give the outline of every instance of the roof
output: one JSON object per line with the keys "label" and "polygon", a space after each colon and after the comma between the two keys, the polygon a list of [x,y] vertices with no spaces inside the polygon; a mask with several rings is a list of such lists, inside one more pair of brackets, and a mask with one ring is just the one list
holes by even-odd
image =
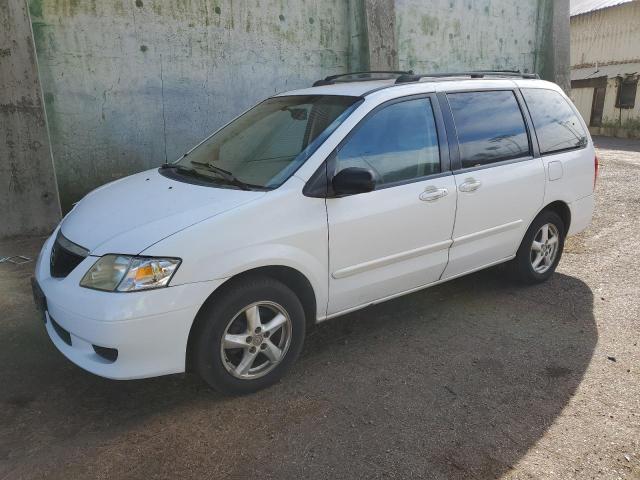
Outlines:
{"label": "roof", "polygon": [[[295,90],[280,92],[275,96],[304,95],[330,95],[353,96],[359,97],[364,96],[373,91],[390,87],[394,89],[399,89],[407,85],[414,85],[418,84],[423,85],[430,84],[429,91],[436,91],[441,90],[442,85],[447,85],[443,90],[453,89],[453,85],[457,85],[457,88],[466,89],[468,85],[483,86],[492,85],[496,86],[513,85],[513,81],[519,78],[506,76],[505,77],[493,76],[478,79],[463,77],[459,74],[453,74],[449,77],[434,77],[424,76],[419,81],[405,82],[397,84],[394,79],[359,81],[348,82],[344,81],[328,85],[323,85]],[[535,79],[536,83],[542,80]]]}
{"label": "roof", "polygon": [[598,10],[616,6],[636,0],[570,0],[570,16],[574,16],[592,12]]}
{"label": "roof", "polygon": [[618,64],[595,67],[591,67],[575,69],[571,70],[571,80],[593,79],[602,77],[613,78],[629,74],[640,73],[640,63],[624,63],[622,64]]}
{"label": "roof", "polygon": [[352,82],[338,82],[334,84],[307,88],[279,93],[279,95],[333,95],[356,96],[361,96],[372,90],[383,87],[394,86],[395,79],[383,80]]}

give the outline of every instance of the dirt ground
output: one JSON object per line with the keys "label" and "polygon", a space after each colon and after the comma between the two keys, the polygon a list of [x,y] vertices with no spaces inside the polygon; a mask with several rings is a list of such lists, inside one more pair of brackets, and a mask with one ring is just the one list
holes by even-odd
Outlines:
{"label": "dirt ground", "polygon": [[[19,266],[0,263],[0,475],[0,479],[137,478],[225,478],[330,479],[379,478],[640,479],[640,189],[640,142],[597,138],[601,166],[596,213],[591,228],[569,240],[557,274],[545,285],[526,287],[512,285],[498,267],[321,324],[310,332],[301,360],[280,384],[249,397],[233,398],[218,396],[192,374],[125,382],[102,380],[67,362],[49,340],[33,306],[29,284],[34,262]],[[22,254],[35,257],[43,238],[25,238],[0,243],[0,256]]]}

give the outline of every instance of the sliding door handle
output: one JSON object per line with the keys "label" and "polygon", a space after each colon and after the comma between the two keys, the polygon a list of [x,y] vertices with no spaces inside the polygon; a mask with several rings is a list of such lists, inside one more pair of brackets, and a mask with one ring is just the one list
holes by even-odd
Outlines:
{"label": "sliding door handle", "polygon": [[481,186],[481,182],[472,178],[470,178],[465,180],[461,185],[460,183],[459,190],[462,192],[472,192],[476,190]]}

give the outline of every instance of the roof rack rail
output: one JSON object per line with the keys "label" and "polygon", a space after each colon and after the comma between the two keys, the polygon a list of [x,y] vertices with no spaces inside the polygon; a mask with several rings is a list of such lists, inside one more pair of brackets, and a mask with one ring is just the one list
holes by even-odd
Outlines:
{"label": "roof rack rail", "polygon": [[[371,81],[376,80],[387,80],[409,75],[413,75],[414,71],[387,71],[381,70],[379,71],[360,71],[328,76],[323,79],[318,80],[313,83],[314,87],[318,86],[329,85],[341,82]],[[353,78],[348,78],[342,79],[342,77],[355,77]]]}
{"label": "roof rack rail", "polygon": [[473,79],[478,79],[488,77],[504,77],[530,79],[540,79],[539,75],[535,73],[525,73],[515,70],[480,70],[476,71],[456,72],[421,74],[400,75],[396,80],[396,84],[416,82],[420,81],[423,78],[436,78],[459,77],[469,77]]}

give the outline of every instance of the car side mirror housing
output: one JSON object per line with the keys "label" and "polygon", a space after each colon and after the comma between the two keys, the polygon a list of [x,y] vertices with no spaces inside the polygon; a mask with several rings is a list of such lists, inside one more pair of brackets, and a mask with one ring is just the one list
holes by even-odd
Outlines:
{"label": "car side mirror housing", "polygon": [[355,167],[349,167],[342,170],[335,175],[332,180],[332,185],[335,196],[342,196],[369,192],[375,189],[376,184],[376,180],[373,172],[367,169]]}

